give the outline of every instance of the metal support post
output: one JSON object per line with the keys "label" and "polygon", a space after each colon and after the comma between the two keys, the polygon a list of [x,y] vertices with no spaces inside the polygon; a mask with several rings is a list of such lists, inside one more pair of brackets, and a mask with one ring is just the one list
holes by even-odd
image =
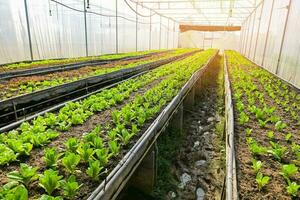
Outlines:
{"label": "metal support post", "polygon": [[168,19],[167,32],[167,50],[169,47],[168,48],[169,41],[169,17]]}
{"label": "metal support post", "polygon": [[149,34],[149,50],[151,50],[151,44],[152,40],[151,42],[152,37],[151,39],[152,33],[152,12],[150,9],[150,21]]}
{"label": "metal support post", "polygon": [[[251,17],[249,17],[247,21],[247,28],[246,39],[244,55],[246,55],[248,42],[249,34],[251,19]],[[248,21],[249,19],[249,23]]]}
{"label": "metal support post", "polygon": [[265,1],[263,1],[261,10],[259,18],[258,31],[257,32],[255,46],[254,50],[253,61],[255,61],[256,55],[257,46],[258,42],[259,35],[261,23],[262,20],[261,20],[264,7],[265,3]]}
{"label": "metal support post", "polygon": [[29,17],[28,13],[27,0],[24,0],[24,6],[25,10],[26,22],[27,28],[28,40],[29,44],[30,56],[31,60],[33,60],[33,53],[32,46],[31,33],[30,28]]}
{"label": "metal support post", "polygon": [[86,11],[87,13],[86,6],[86,0],[84,0],[84,25],[85,31],[84,29],[85,33],[84,31],[85,35],[85,44],[86,56],[88,56],[88,48],[87,33],[87,26]]}
{"label": "metal support post", "polygon": [[137,52],[138,50],[138,13],[137,15],[138,9],[138,3],[136,3],[136,28],[135,26],[136,31],[135,29],[136,33],[135,32],[136,36],[136,39],[135,44],[136,42],[136,47],[135,48]]}
{"label": "metal support post", "polygon": [[161,15],[160,18],[160,23],[159,36],[159,49],[161,49],[161,27],[162,29],[161,22]]}
{"label": "metal support post", "polygon": [[289,17],[291,4],[292,0],[289,0],[289,3],[287,8],[288,10],[287,9],[287,14],[284,27],[283,34],[281,41],[280,49],[277,63],[275,74],[278,74],[279,72],[279,67],[281,59],[283,46],[285,39],[286,31]]}
{"label": "metal support post", "polygon": [[272,4],[270,14],[267,32],[265,43],[263,52],[263,56],[261,65],[263,66],[264,65],[266,50],[267,45],[268,41],[269,35],[270,26],[272,21],[272,17],[274,5],[274,0],[272,0]]}
{"label": "metal support post", "polygon": [[255,27],[256,13],[256,8],[253,15],[253,17],[252,30],[250,40],[250,45],[248,49],[249,49],[248,52],[248,58],[250,58],[252,44],[253,36]]}
{"label": "metal support post", "polygon": [[115,12],[116,18],[116,22],[115,20],[116,26],[116,52],[117,54],[119,52],[118,47],[118,0],[115,0],[116,6],[116,14]]}

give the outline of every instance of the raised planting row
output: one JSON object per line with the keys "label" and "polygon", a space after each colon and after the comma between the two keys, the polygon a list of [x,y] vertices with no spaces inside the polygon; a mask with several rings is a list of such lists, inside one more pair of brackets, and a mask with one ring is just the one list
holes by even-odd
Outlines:
{"label": "raised planting row", "polygon": [[233,95],[235,126],[235,143],[237,166],[238,193],[241,199],[285,199],[300,198],[299,187],[300,189],[300,174],[298,169],[300,164],[300,95],[298,91],[265,70],[257,66],[236,52],[234,51],[226,51],[227,62]]}
{"label": "raised planting row", "polygon": [[90,194],[106,176],[117,164],[120,159],[124,156],[143,132],[147,128],[162,109],[177,93],[194,72],[200,68],[215,54],[217,50],[207,50],[195,54],[184,59],[170,64],[164,65],[141,76],[124,82],[113,88],[105,90],[89,97],[80,102],[70,103],[55,113],[48,113],[44,116],[39,117],[29,123],[25,122],[18,128],[7,133],[1,133],[0,170],[0,198],[25,199],[29,197],[33,199],[46,198],[53,195],[58,199],[86,199]]}
{"label": "raised planting row", "polygon": [[146,50],[148,51],[131,52],[127,53],[113,54],[109,54],[97,56],[79,57],[75,58],[57,59],[42,60],[38,61],[28,62],[23,62],[11,64],[0,66],[0,72],[5,72],[13,70],[27,69],[43,67],[47,67],[55,65],[68,64],[76,63],[85,61],[102,60],[118,59],[128,57],[145,55],[151,53],[159,52],[163,50]]}
{"label": "raised planting row", "polygon": [[46,75],[42,75],[23,77],[14,78],[9,80],[10,81],[5,81],[0,84],[0,100],[3,100],[21,95],[48,88],[53,87],[67,83],[90,77],[109,73],[123,69],[132,68],[144,64],[160,60],[166,59],[172,57],[195,50],[196,49],[178,49],[171,52],[164,53],[150,56],[142,59],[133,60],[129,61],[123,61],[104,65],[96,66],[89,66],[74,70],[59,72],[51,73]]}

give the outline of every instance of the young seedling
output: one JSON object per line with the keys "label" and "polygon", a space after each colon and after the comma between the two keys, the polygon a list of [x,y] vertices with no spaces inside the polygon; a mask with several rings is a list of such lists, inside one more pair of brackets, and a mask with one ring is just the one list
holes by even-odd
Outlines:
{"label": "young seedling", "polygon": [[43,188],[44,188],[48,195],[51,195],[54,190],[59,188],[60,186],[59,182],[62,178],[64,176],[59,176],[58,173],[58,171],[55,171],[51,169],[44,171],[44,174],[41,174],[39,178],[39,185]]}
{"label": "young seedling", "polygon": [[28,164],[21,163],[20,165],[20,169],[19,171],[15,171],[9,172],[7,176],[10,180],[17,181],[24,184],[28,189],[28,185],[33,181],[38,179],[37,173],[36,173],[38,168],[36,166],[35,168],[27,165]]}
{"label": "young seedling", "polygon": [[249,120],[249,118],[245,112],[241,112],[240,115],[239,119],[239,123],[242,125],[245,125]]}
{"label": "young seedling", "polygon": [[269,183],[270,178],[269,176],[265,176],[260,172],[258,172],[256,176],[256,183],[257,181],[259,191],[261,191],[264,186]]}
{"label": "young seedling", "polygon": [[64,192],[64,195],[69,199],[74,199],[77,191],[82,185],[79,185],[77,181],[76,182],[76,177],[73,175],[72,175],[66,180],[64,180],[60,181],[60,183]]}
{"label": "young seedling", "polygon": [[298,191],[300,187],[300,185],[299,185],[295,182],[288,182],[288,186],[286,187],[288,194],[294,197],[296,197],[298,193]]}
{"label": "young seedling", "polygon": [[66,171],[72,174],[73,174],[75,170],[77,165],[79,164],[80,160],[80,155],[74,154],[76,153],[70,153],[70,152],[66,154],[62,159],[62,165],[65,167]]}
{"label": "young seedling", "polygon": [[48,168],[55,168],[57,165],[58,159],[63,155],[62,153],[58,153],[54,147],[52,148],[47,148],[44,150],[44,154],[45,154],[43,158],[43,159],[45,163]]}
{"label": "young seedling", "polygon": [[262,166],[262,162],[260,161],[258,161],[254,159],[252,161],[252,167],[256,175],[258,172],[259,172]]}
{"label": "young seedling", "polygon": [[268,149],[268,153],[271,153],[274,157],[276,160],[281,161],[281,159],[282,159],[284,155],[287,150],[287,147],[279,145],[278,143],[273,143],[275,142],[270,141],[270,143],[272,147],[269,151]]}
{"label": "young seedling", "polygon": [[251,136],[252,132],[252,129],[248,128],[244,131],[246,131],[246,136]]}
{"label": "young seedling", "polygon": [[91,180],[98,181],[99,179],[99,175],[101,171],[103,168],[98,160],[94,160],[96,161],[91,161],[89,162],[89,166],[87,170],[86,171],[87,175],[93,179]]}
{"label": "young seedling", "polygon": [[84,162],[87,163],[91,157],[92,157],[94,153],[94,149],[90,148],[90,145],[87,143],[81,143],[77,149],[78,154],[79,154]]}
{"label": "young seedling", "polygon": [[274,138],[274,132],[272,131],[268,131],[267,133],[267,137],[271,140],[275,139]]}
{"label": "young seedling", "polygon": [[281,131],[288,126],[287,125],[287,124],[281,121],[279,121],[275,124],[275,128],[277,131]]}
{"label": "young seedling", "polygon": [[67,149],[71,152],[75,153],[78,147],[79,143],[78,139],[74,138],[70,138],[64,143]]}
{"label": "young seedling", "polygon": [[295,164],[286,164],[288,165],[283,165],[280,174],[289,182],[290,177],[291,177],[298,172],[298,166],[297,168]]}
{"label": "young seedling", "polygon": [[291,134],[290,132],[285,135],[285,140],[288,142],[290,142],[292,137],[292,132]]}
{"label": "young seedling", "polygon": [[114,141],[109,141],[108,143],[110,151],[111,151],[112,155],[118,155],[120,149],[120,145],[119,145],[117,140],[112,140]]}

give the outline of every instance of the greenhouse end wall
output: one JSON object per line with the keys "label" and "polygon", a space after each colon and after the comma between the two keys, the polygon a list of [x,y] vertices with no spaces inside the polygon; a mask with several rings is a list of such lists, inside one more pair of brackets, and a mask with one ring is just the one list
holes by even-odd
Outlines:
{"label": "greenhouse end wall", "polygon": [[282,78],[300,88],[300,41],[297,34],[300,32],[300,1],[296,0],[264,0],[250,16],[246,20],[242,27],[241,34],[240,52],[245,56],[259,65]]}
{"label": "greenhouse end wall", "polygon": [[[134,51],[140,51],[152,49],[160,49],[177,48],[178,40],[178,23],[159,15],[155,14],[149,10],[138,5],[131,3],[131,8],[123,1],[119,0],[89,0],[89,6],[86,0],[66,0],[62,1],[48,0],[10,0],[1,2],[0,7],[0,64],[30,60],[90,56],[111,53],[120,53]],[[26,9],[28,14],[28,22],[26,19]],[[30,48],[30,43],[32,47],[32,55]],[[138,9],[137,13],[132,9]],[[86,25],[85,22],[85,13],[86,15]],[[118,17],[116,21],[116,13]]]}

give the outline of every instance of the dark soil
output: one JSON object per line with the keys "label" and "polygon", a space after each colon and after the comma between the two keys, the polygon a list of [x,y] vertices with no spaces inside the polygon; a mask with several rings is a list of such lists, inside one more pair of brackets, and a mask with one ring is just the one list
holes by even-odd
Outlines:
{"label": "dark soil", "polygon": [[[270,177],[270,181],[269,182],[262,191],[259,191],[255,179],[255,174],[251,166],[253,157],[251,154],[246,141],[246,135],[244,130],[250,127],[253,131],[251,135],[259,144],[269,148],[270,146],[269,140],[266,135],[268,131],[274,131],[274,141],[289,148],[288,152],[282,160],[282,164],[287,164],[292,163],[292,156],[290,143],[286,142],[284,136],[289,132],[291,132],[293,136],[293,141],[299,144],[300,136],[297,132],[299,130],[295,123],[287,112],[285,112],[283,108],[276,104],[274,100],[269,97],[258,80],[254,79],[254,83],[258,86],[259,90],[265,93],[265,102],[269,107],[274,106],[276,107],[274,114],[282,119],[288,126],[283,132],[276,131],[274,125],[269,124],[264,128],[260,127],[255,117],[248,113],[250,119],[245,126],[239,125],[238,118],[238,111],[236,110],[234,114],[235,118],[235,128],[234,128],[237,165],[237,170],[238,188],[240,199],[250,200],[271,199],[282,200],[291,198],[286,191],[286,185],[284,178],[279,174],[282,168],[280,162],[277,161],[270,155],[259,156],[261,157],[257,158],[263,162],[262,173]],[[300,173],[298,172],[293,180],[300,180]],[[247,104],[247,100],[244,96],[242,100],[245,106]],[[300,198],[299,194],[296,199]],[[234,96],[234,89],[233,94]]]}

